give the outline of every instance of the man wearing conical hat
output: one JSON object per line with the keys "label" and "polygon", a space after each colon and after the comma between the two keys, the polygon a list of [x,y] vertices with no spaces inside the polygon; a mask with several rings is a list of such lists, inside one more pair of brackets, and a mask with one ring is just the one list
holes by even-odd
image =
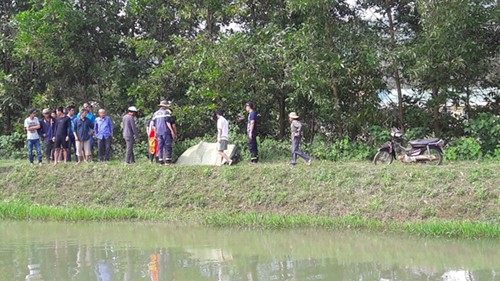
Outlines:
{"label": "man wearing conical hat", "polygon": [[155,134],[156,139],[158,143],[158,155],[160,164],[165,164],[166,157],[167,151],[167,131],[168,131],[166,119],[168,114],[167,113],[167,108],[169,107],[169,103],[165,100],[162,100],[158,106],[161,107],[153,115],[153,122]]}
{"label": "man wearing conical hat", "polygon": [[297,155],[305,160],[307,165],[310,165],[312,161],[311,157],[306,154],[300,150],[300,143],[302,136],[302,124],[299,120],[298,121],[299,117],[295,112],[291,112],[289,115],[289,120],[291,124],[291,130],[292,152],[292,161],[288,165],[293,166],[297,164]]}

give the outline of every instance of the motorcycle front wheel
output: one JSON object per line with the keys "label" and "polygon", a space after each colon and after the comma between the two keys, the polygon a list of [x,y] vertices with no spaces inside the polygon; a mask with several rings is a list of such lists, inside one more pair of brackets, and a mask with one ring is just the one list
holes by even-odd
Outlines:
{"label": "motorcycle front wheel", "polygon": [[443,155],[441,152],[434,148],[429,148],[425,150],[425,151],[422,155],[428,156],[431,160],[428,161],[431,163],[437,165],[441,165],[443,161]]}
{"label": "motorcycle front wheel", "polygon": [[379,151],[375,156],[373,160],[373,164],[378,165],[387,165],[391,164],[393,160],[393,155],[386,151]]}

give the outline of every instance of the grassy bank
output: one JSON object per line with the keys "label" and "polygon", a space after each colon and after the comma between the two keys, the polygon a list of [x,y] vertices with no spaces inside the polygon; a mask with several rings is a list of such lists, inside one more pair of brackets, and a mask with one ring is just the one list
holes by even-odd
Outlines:
{"label": "grassy bank", "polygon": [[0,218],[14,219],[97,220],[147,220],[172,221],[220,226],[269,227],[319,227],[401,231],[425,235],[468,237],[500,237],[499,187],[500,181],[497,174],[500,164],[467,162],[449,163],[440,167],[421,165],[404,165],[397,163],[389,167],[376,167],[368,163],[347,163],[317,162],[311,167],[304,166],[288,167],[283,163],[274,163],[252,166],[244,164],[228,167],[164,167],[142,163],[128,167],[117,163],[106,164],[94,163],[83,165],[70,164],[57,166],[30,167],[23,162],[0,162]]}

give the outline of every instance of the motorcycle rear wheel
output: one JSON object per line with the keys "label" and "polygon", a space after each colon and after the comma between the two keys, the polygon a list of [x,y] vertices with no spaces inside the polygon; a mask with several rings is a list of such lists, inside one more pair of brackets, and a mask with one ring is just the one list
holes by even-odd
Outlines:
{"label": "motorcycle rear wheel", "polygon": [[434,148],[428,148],[430,149],[425,149],[425,152],[421,154],[427,156],[434,158],[436,159],[428,161],[429,162],[432,164],[434,164],[437,166],[442,164],[444,158],[442,153],[436,149]]}
{"label": "motorcycle rear wheel", "polygon": [[373,164],[378,165],[389,165],[391,164],[393,160],[393,155],[386,151],[379,151],[375,156],[373,160]]}

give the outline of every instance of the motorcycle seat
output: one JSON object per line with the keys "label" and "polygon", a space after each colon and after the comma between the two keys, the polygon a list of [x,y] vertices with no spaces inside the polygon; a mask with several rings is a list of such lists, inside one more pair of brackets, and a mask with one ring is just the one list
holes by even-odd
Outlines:
{"label": "motorcycle seat", "polygon": [[417,140],[411,141],[409,142],[412,147],[417,147],[426,146],[432,144],[437,144],[437,143],[442,140],[439,138],[428,138],[430,139]]}

